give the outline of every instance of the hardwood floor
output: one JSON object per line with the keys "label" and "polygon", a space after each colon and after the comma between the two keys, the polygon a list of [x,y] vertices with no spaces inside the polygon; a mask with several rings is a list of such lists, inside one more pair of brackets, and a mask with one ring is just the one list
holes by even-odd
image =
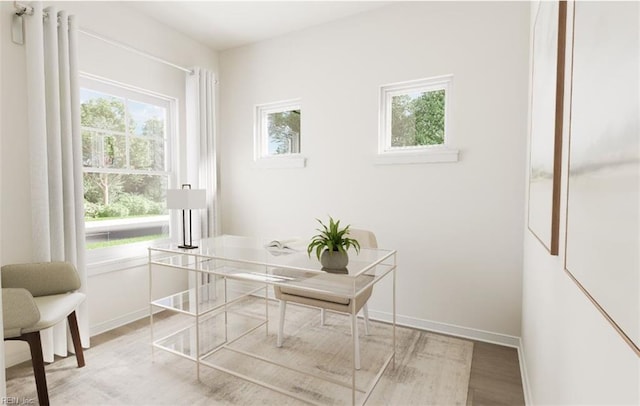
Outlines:
{"label": "hardwood floor", "polygon": [[[521,381],[517,350],[513,348],[473,341],[473,354],[471,360],[471,370],[468,388],[467,406],[482,405],[524,405],[524,396]],[[137,340],[142,347],[146,347],[148,338],[147,326],[148,320],[144,319],[97,336],[92,337],[92,348],[87,354],[99,352],[110,343],[117,345],[123,340],[125,335],[138,334]],[[12,386],[12,392],[21,393],[27,393],[34,390],[30,361],[7,369],[7,379],[22,379],[24,385],[27,385],[25,390],[16,391],[15,384],[10,385],[8,380],[8,386]],[[196,394],[198,390],[202,390],[202,385],[193,383],[190,378],[192,367],[190,363],[186,361],[185,368],[185,385]],[[69,368],[69,374],[74,374],[76,382],[78,372],[73,366]],[[414,398],[409,404],[426,404],[423,397],[423,403]],[[170,362],[173,366],[176,360],[171,354],[167,354]],[[58,384],[52,379],[51,385],[52,389]],[[57,363],[56,368],[61,368],[63,363]],[[129,358],[132,354],[126,353],[124,358]],[[113,354],[113,359],[117,359],[118,355]],[[111,361],[119,364],[123,361]],[[128,342],[128,347],[133,344]],[[144,354],[145,360],[148,355]],[[287,399],[282,400],[286,403]]]}
{"label": "hardwood floor", "polygon": [[497,345],[474,341],[474,346],[467,402],[467,406],[481,406],[488,405],[497,406],[504,405],[513,406],[525,404],[517,350],[512,348]]}

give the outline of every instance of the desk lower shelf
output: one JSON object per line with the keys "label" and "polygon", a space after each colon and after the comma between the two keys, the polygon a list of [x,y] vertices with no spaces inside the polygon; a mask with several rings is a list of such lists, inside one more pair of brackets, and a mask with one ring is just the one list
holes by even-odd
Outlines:
{"label": "desk lower shelf", "polygon": [[151,305],[172,311],[192,316],[203,316],[211,312],[224,308],[225,304],[225,294],[227,299],[226,305],[229,306],[251,295],[264,292],[265,286],[251,286],[241,283],[234,283],[232,288],[228,288],[225,293],[224,280],[218,280],[218,281],[202,285],[198,289],[197,296],[195,288],[190,289],[152,301]]}
{"label": "desk lower shelf", "polygon": [[248,331],[252,331],[262,326],[266,323],[264,319],[238,311],[228,310],[217,314],[208,315],[199,319],[197,326],[195,322],[169,335],[154,341],[152,346],[194,361],[208,356],[223,345],[235,340],[245,335]]}

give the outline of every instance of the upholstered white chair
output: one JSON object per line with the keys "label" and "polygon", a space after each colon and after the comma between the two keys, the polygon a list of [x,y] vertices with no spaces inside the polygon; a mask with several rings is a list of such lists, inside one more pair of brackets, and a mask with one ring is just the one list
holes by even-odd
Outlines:
{"label": "upholstered white chair", "polygon": [[[282,347],[284,332],[284,323],[287,303],[295,303],[320,308],[321,310],[321,325],[324,325],[326,310],[352,315],[354,305],[356,316],[362,309],[364,318],[365,334],[369,334],[367,302],[372,293],[373,286],[366,289],[357,296],[355,300],[346,299],[321,293],[307,291],[290,287],[284,287],[274,286],[274,293],[279,302],[280,315],[277,342],[277,347]],[[375,236],[372,232],[364,230],[350,229],[349,237],[357,240],[362,248],[377,248],[377,241]],[[360,358],[357,316],[351,320],[352,333],[356,338],[356,347],[355,358],[356,369],[360,369]]]}
{"label": "upholstered white chair", "polygon": [[85,364],[75,310],[85,299],[85,294],[76,291],[82,286],[74,265],[67,262],[48,262],[38,263],[7,265],[1,267],[4,340],[23,340],[29,344],[37,390],[40,405],[49,405],[49,401],[40,336],[40,331],[53,326],[67,318],[74,346],[78,367],[83,367]]}

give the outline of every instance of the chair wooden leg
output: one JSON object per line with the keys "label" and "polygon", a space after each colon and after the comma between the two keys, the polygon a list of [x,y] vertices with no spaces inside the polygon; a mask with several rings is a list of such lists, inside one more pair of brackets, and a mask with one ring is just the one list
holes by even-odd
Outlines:
{"label": "chair wooden leg", "polygon": [[70,330],[74,347],[78,367],[80,368],[85,366],[85,362],[83,352],[77,320],[76,314],[74,310],[67,318]]}
{"label": "chair wooden leg", "polygon": [[286,306],[286,301],[282,300],[281,299],[279,305],[280,315],[277,340],[277,347],[282,347],[283,335],[284,325]]}
{"label": "chair wooden leg", "polygon": [[29,344],[31,355],[34,374],[37,390],[38,398],[40,405],[47,406],[49,405],[49,400],[48,393],[42,349],[40,335],[40,331],[23,334],[21,338]]}

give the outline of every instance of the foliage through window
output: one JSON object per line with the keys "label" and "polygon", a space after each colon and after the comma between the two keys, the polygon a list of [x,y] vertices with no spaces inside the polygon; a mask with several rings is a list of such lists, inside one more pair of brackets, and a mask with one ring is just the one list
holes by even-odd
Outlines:
{"label": "foliage through window", "polygon": [[255,118],[255,160],[259,161],[264,158],[282,158],[292,163],[292,158],[299,158],[301,151],[301,109],[299,100],[271,103],[257,106]]}
{"label": "foliage through window", "polygon": [[114,85],[87,80],[80,92],[81,100],[81,119],[83,154],[86,240],[88,249],[100,248],[167,237],[169,218],[166,211],[165,196],[170,177],[169,156],[170,104],[168,100]]}
{"label": "foliage through window", "polygon": [[[457,151],[446,151],[446,147],[450,146],[451,142],[449,111],[451,103],[451,95],[452,75],[387,85],[381,87],[380,106],[379,154],[383,155],[389,153],[441,153],[441,158],[432,160],[425,160],[422,162],[450,160],[457,160]],[[452,159],[442,157],[443,152],[452,154]]]}
{"label": "foliage through window", "polygon": [[435,90],[433,91],[420,91],[392,96],[391,135],[391,147],[394,148],[439,145],[444,144],[445,120],[445,90]]}
{"label": "foliage through window", "polygon": [[300,153],[300,109],[296,109],[266,114],[268,141],[268,155],[274,155]]}

